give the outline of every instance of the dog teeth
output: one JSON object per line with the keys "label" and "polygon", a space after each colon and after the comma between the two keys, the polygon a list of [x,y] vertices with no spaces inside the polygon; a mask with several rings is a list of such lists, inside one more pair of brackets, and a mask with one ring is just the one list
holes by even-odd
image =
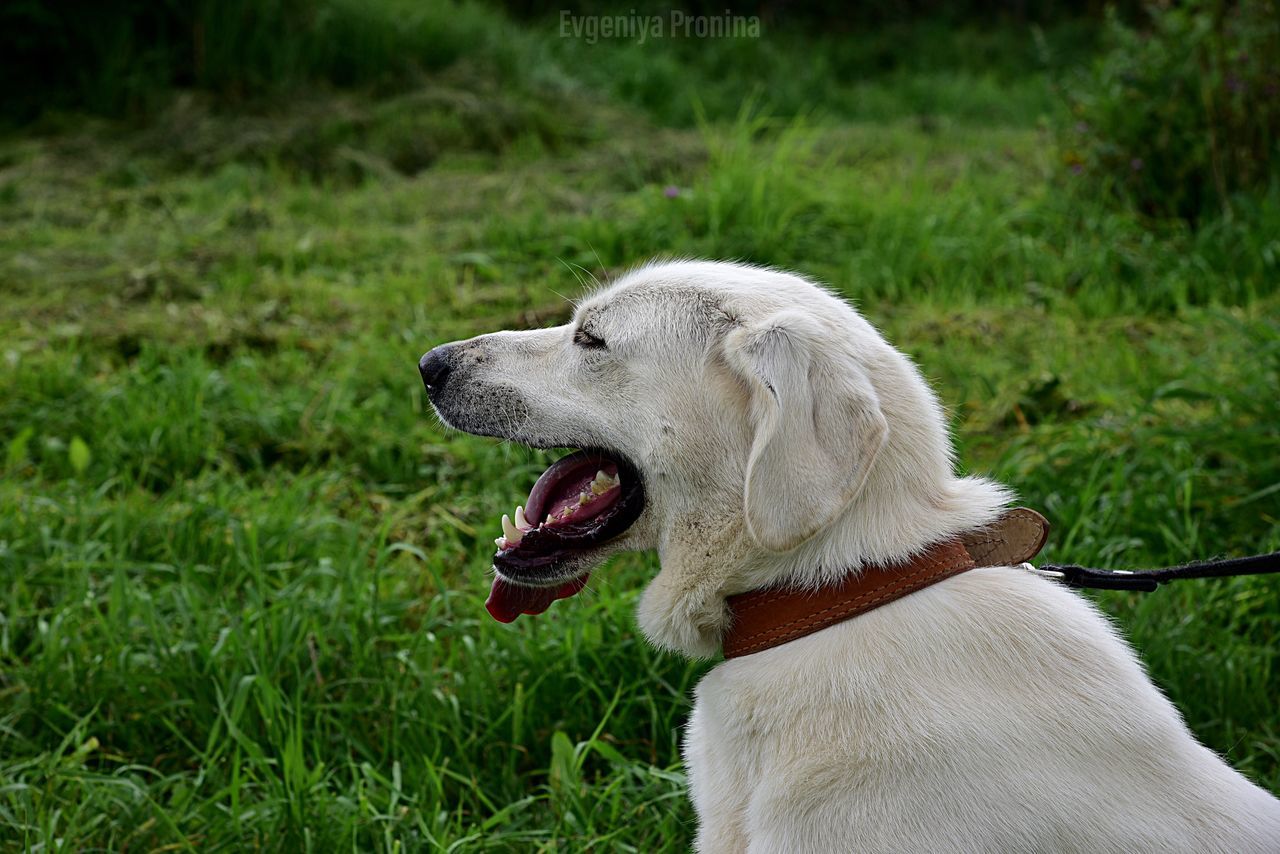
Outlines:
{"label": "dog teeth", "polygon": [[621,482],[617,474],[611,475],[600,469],[586,489],[580,492],[576,501],[571,501],[554,514],[535,524],[528,519],[523,506],[516,506],[513,523],[510,515],[504,514],[501,521],[504,536],[494,540],[500,550],[519,545],[525,534],[530,531],[543,528],[548,523],[564,521],[571,518],[579,508],[589,504],[596,498],[618,487]]}
{"label": "dog teeth", "polygon": [[608,475],[604,470],[598,470],[593,480],[590,485],[590,492],[594,495],[598,496],[617,486],[619,482],[617,475]]}
{"label": "dog teeth", "polygon": [[523,537],[523,532],[514,525],[508,515],[504,514],[501,521],[504,536],[509,545],[518,545]]}

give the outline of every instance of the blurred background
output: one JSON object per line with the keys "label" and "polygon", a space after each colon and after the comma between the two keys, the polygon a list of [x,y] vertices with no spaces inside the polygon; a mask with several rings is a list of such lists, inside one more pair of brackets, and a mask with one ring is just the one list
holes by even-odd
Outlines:
{"label": "blurred background", "polygon": [[[833,285],[919,364],[949,408],[963,468],[1002,479],[1055,524],[1046,559],[1125,569],[1280,549],[1280,7],[1270,0],[1137,3],[981,2],[556,5],[544,2],[8,0],[0,15],[0,723],[0,850],[687,850],[693,831],[677,746],[693,683],[708,668],[648,649],[631,616],[654,559],[631,555],[594,574],[586,593],[508,627],[491,622],[482,608],[497,519],[523,496],[552,455],[444,431],[426,411],[415,361],[431,345],[482,332],[563,323],[581,291],[655,255],[740,259],[794,269]],[[1280,790],[1280,584],[1247,577],[1098,597],[1199,736],[1263,786]]]}

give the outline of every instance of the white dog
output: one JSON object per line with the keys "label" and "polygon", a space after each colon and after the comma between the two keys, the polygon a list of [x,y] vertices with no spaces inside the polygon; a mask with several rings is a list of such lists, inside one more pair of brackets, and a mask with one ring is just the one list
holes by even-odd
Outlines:
{"label": "white dog", "polygon": [[[616,551],[658,549],[662,568],[641,598],[638,621],[652,643],[692,657],[716,656],[729,625],[726,596],[770,586],[817,588],[990,524],[1002,514],[1010,494],[989,480],[956,476],[943,411],[915,367],[846,303],[795,275],[736,264],[679,262],[641,268],[583,302],[567,325],[534,331],[496,333],[436,348],[419,366],[439,417],[458,429],[544,447],[584,447],[547,470],[513,520],[504,517],[489,610],[505,622],[580,590],[588,572]],[[1086,599],[1022,568],[975,568],[813,634],[719,664],[700,682],[684,746],[701,852],[1280,852],[1280,803],[1198,743],[1111,625]]]}

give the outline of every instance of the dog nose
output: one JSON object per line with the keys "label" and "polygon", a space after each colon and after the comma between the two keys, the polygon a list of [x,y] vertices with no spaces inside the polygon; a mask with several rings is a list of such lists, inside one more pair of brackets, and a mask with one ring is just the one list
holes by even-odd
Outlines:
{"label": "dog nose", "polygon": [[443,388],[452,369],[452,365],[449,357],[450,345],[442,345],[431,350],[422,356],[419,362],[419,369],[424,385],[429,397],[434,398]]}

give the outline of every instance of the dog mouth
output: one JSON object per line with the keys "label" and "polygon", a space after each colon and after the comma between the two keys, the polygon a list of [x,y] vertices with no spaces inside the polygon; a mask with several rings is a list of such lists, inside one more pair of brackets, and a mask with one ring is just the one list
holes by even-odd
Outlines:
{"label": "dog mouth", "polygon": [[494,540],[498,550],[492,562],[497,573],[485,608],[500,622],[509,623],[522,614],[542,614],[554,601],[577,594],[585,586],[590,570],[578,571],[592,552],[624,533],[638,518],[644,506],[643,482],[635,466],[619,454],[597,449],[583,449],[554,462],[536,481],[524,505],[502,518],[502,536]]}

